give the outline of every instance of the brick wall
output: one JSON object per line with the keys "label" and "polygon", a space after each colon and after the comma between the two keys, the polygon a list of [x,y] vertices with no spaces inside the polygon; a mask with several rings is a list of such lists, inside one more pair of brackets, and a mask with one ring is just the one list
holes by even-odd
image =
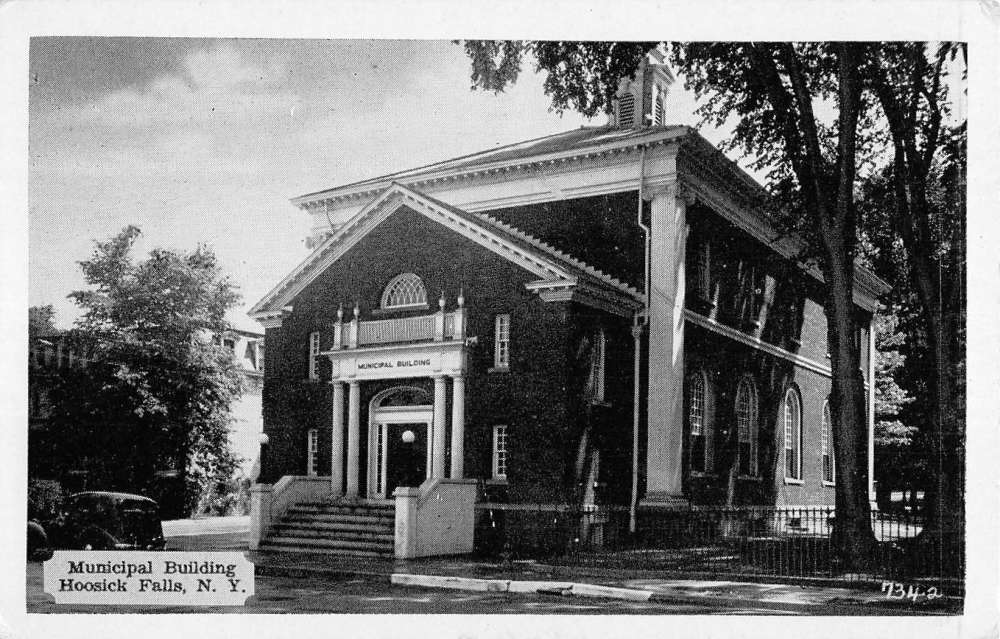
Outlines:
{"label": "brick wall", "polygon": [[[466,419],[465,468],[467,477],[489,478],[492,472],[492,426],[505,423],[509,432],[508,498],[520,501],[566,501],[573,492],[574,439],[579,424],[571,416],[568,396],[570,353],[577,332],[574,305],[560,302],[546,303],[523,287],[536,276],[406,208],[398,211],[316,279],[292,303],[294,309],[279,328],[266,331],[264,410],[265,430],[270,436],[260,481],[273,482],[285,474],[305,472],[306,431],[315,427],[319,432],[320,475],[329,473],[331,401],[329,362],[321,360],[319,381],[307,381],[308,337],[312,331],[321,331],[321,349],[330,349],[337,306],[342,303],[348,319],[357,301],[363,319],[372,319],[387,281],[402,272],[415,272],[425,281],[432,308],[409,313],[420,314],[436,311],[439,292],[445,291],[451,311],[460,287],[465,294],[469,335],[478,341],[470,347],[466,385]],[[511,314],[510,371],[493,371],[494,343],[494,316],[499,313]],[[361,459],[364,470],[367,444],[367,404],[375,394],[386,387],[410,383],[403,381],[362,383]],[[629,382],[609,370],[608,377],[614,415],[632,405],[617,396]],[[622,354],[623,329],[619,325],[608,331],[614,345],[608,352],[632,361]],[[378,318],[399,317],[406,313],[375,313]],[[366,489],[363,469],[361,490]]]}
{"label": "brick wall", "polygon": [[[710,426],[715,429],[715,469],[702,477],[688,477],[686,488],[697,503],[773,503],[790,505],[834,503],[834,489],[822,482],[821,433],[823,404],[831,390],[830,377],[689,323],[685,333],[686,373],[703,369],[708,381],[708,393],[714,409]],[[686,307],[708,318],[824,366],[829,367],[827,343],[827,321],[822,304],[822,285],[707,209],[696,206],[691,209],[686,268],[687,286]],[[731,470],[736,443],[734,404],[737,386],[743,375],[751,375],[758,392],[758,463],[760,479],[730,479],[726,471]],[[781,422],[784,393],[793,384],[799,391],[802,402],[802,484],[785,482],[783,430]],[[705,240],[710,242],[711,270],[709,297],[704,300],[699,291],[699,253]],[[870,315],[857,310],[863,370],[867,376],[867,325]],[[690,468],[689,451],[685,450],[685,465]]]}

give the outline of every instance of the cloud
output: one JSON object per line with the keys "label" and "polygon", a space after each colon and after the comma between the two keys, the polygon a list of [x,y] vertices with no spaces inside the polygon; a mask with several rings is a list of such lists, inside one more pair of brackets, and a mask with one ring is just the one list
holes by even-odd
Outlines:
{"label": "cloud", "polygon": [[245,83],[263,85],[273,84],[280,81],[285,71],[285,64],[279,60],[273,60],[266,66],[260,66],[248,63],[237,49],[227,42],[207,50],[201,50],[190,53],[184,61],[187,72],[195,86],[206,89],[233,88]]}
{"label": "cloud", "polygon": [[264,65],[248,63],[240,52],[230,44],[221,45],[189,53],[183,61],[183,73],[160,76],[144,87],[128,87],[114,91],[91,103],[74,108],[64,109],[53,115],[65,126],[81,125],[131,129],[167,125],[207,125],[222,126],[243,125],[272,118],[281,113],[288,113],[301,102],[301,96],[280,87],[285,75],[285,62],[275,59]]}

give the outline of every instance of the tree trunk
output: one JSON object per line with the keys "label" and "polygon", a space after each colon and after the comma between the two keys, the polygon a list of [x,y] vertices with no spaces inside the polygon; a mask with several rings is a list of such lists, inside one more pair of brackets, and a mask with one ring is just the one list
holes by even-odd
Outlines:
{"label": "tree trunk", "polygon": [[778,44],[777,56],[783,65],[791,92],[778,72],[773,54],[767,45],[755,45],[751,50],[755,68],[764,84],[774,111],[781,120],[785,144],[791,166],[800,187],[803,203],[822,246],[822,266],[827,292],[826,309],[833,378],[831,401],[836,463],[839,469],[836,493],[837,510],[834,540],[839,555],[847,566],[858,569],[869,563],[874,545],[867,486],[867,444],[862,432],[866,433],[863,385],[860,370],[859,345],[854,343],[854,323],[853,279],[856,232],[854,201],[857,131],[862,87],[859,72],[866,53],[863,43],[842,42],[836,45],[838,57],[838,126],[836,163],[833,167],[824,157],[810,90],[802,60],[791,43]]}
{"label": "tree trunk", "polygon": [[837,427],[833,429],[834,451],[837,471],[836,484],[836,514],[833,543],[847,568],[861,570],[869,567],[873,554],[875,541],[872,529],[868,490],[867,442],[865,435],[865,399],[858,347],[854,342],[855,324],[853,313],[852,285],[853,269],[846,269],[850,275],[846,276],[841,269],[830,269],[829,284],[832,301],[827,305],[828,335],[832,357],[833,379],[831,394],[831,418]]}

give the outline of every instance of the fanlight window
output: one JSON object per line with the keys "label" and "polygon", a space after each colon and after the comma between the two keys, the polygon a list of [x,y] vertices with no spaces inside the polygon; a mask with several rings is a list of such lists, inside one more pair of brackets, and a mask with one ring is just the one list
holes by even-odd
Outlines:
{"label": "fanlight window", "polygon": [[381,308],[386,309],[392,309],[425,306],[427,302],[427,294],[426,289],[420,277],[412,273],[404,273],[394,278],[385,289],[382,297]]}

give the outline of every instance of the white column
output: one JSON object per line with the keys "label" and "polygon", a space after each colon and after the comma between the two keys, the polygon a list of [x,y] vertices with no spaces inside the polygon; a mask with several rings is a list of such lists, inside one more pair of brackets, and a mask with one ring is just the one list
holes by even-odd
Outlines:
{"label": "white column", "polygon": [[651,201],[651,251],[649,321],[647,488],[645,502],[669,504],[682,500],[682,483],[684,351],[683,345],[685,285],[686,203],[679,197],[678,186],[676,182],[648,193]]}
{"label": "white column", "polygon": [[332,422],[331,451],[331,491],[333,495],[342,495],[344,488],[344,383],[337,381],[333,381]]}
{"label": "white column", "polygon": [[876,497],[874,481],[874,450],[875,396],[875,333],[876,327],[874,313],[869,325],[867,380],[868,384],[867,406],[868,436],[867,446],[868,456],[868,488],[870,504],[874,507],[876,503]]}
{"label": "white column", "polygon": [[359,456],[360,444],[359,440],[360,434],[360,395],[359,382],[352,380],[349,384],[349,394],[347,460],[346,493],[348,497],[357,497],[359,493]]}
{"label": "white column", "polygon": [[434,376],[434,395],[432,441],[432,478],[445,478],[445,472],[444,463],[445,459],[446,427],[446,416],[445,412],[446,400],[446,381],[444,376]]}
{"label": "white column", "polygon": [[450,475],[452,479],[463,479],[464,467],[464,420],[465,416],[464,399],[464,377],[456,374],[453,378],[452,424],[451,455],[451,471]]}

